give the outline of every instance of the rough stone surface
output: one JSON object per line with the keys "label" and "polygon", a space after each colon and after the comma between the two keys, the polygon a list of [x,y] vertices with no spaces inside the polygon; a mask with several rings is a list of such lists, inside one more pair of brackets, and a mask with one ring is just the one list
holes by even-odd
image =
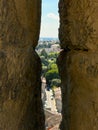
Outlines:
{"label": "rough stone surface", "polygon": [[98,0],[64,0],[60,0],[59,4],[60,22],[59,37],[61,42],[61,46],[64,50],[66,47],[70,49],[76,48],[74,49],[83,49],[98,50],[98,12]]}
{"label": "rough stone surface", "polygon": [[17,44],[25,46],[27,45],[31,46],[36,47],[38,41],[40,28],[40,24],[41,6],[41,0],[8,0],[0,0],[0,45],[2,42],[3,46],[5,44]]}
{"label": "rough stone surface", "polygon": [[68,53],[67,53],[63,51],[60,55],[58,60],[59,62],[59,69],[62,81],[62,88],[61,86],[62,92],[62,96],[63,108],[62,113],[63,119],[61,125],[61,130],[97,130],[98,128],[98,53],[87,52],[79,51],[81,52],[72,51]]}
{"label": "rough stone surface", "polygon": [[63,50],[60,54],[58,58],[58,65],[61,78],[62,82],[61,86],[62,94],[62,122],[60,126],[61,130],[98,130],[98,52],[97,54],[98,48],[98,0],[60,0],[59,3],[60,23],[59,36],[61,44],[61,47]]}
{"label": "rough stone surface", "polygon": [[41,82],[40,78],[41,70],[41,63],[39,58],[34,49],[37,44],[39,36],[40,25],[41,7],[41,1],[39,0],[6,0],[0,0],[0,130],[44,130],[44,116],[42,107],[41,96]]}

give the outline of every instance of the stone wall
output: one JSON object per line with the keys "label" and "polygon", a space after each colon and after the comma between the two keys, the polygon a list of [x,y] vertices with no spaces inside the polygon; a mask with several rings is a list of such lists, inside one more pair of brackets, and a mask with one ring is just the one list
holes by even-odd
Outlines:
{"label": "stone wall", "polygon": [[[42,107],[41,96],[41,82],[40,78],[41,70],[41,63],[39,58],[35,51],[39,36],[40,25],[41,9],[41,0],[0,0],[0,130],[44,130],[44,116]],[[60,0],[59,3],[60,25],[59,32],[59,37],[61,44],[61,48],[63,49],[58,58],[58,65],[61,78],[62,82],[61,88],[62,92],[62,121],[60,126],[61,130],[98,130],[98,93],[97,95],[98,87],[98,51],[97,53],[98,47],[98,0]]]}
{"label": "stone wall", "polygon": [[62,113],[63,118],[60,126],[61,130],[98,130],[98,51],[98,0],[60,0],[59,3],[60,23],[59,36],[61,44],[61,47],[63,50],[60,54],[58,58],[58,62],[59,70],[62,82],[62,87],[61,85],[62,93],[62,100],[63,104]]}
{"label": "stone wall", "polygon": [[0,130],[44,130],[44,116],[42,107],[41,96],[41,82],[40,78],[41,70],[41,64],[40,60],[38,56],[34,50],[37,44],[39,36],[40,25],[41,9],[41,0],[0,0]]}

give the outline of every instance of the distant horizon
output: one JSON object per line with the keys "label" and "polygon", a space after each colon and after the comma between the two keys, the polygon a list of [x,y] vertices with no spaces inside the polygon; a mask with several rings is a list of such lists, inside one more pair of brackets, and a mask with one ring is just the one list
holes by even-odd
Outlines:
{"label": "distant horizon", "polygon": [[40,36],[39,41],[49,41],[54,40],[58,41],[60,39],[57,37],[41,37]]}

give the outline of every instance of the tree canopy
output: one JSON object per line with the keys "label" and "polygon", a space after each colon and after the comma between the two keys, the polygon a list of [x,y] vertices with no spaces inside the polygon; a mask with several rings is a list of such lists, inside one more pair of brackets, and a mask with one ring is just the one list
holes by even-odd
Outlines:
{"label": "tree canopy", "polygon": [[[44,47],[43,49],[41,46],[41,50],[39,54],[41,59],[42,65],[42,77],[43,75],[46,79],[47,85],[51,87],[51,88],[55,86],[55,87],[59,87],[60,85],[60,80],[61,82],[59,75],[57,66],[56,61],[56,60],[58,56],[58,52],[51,52],[47,53]],[[47,44],[48,46],[48,43]]]}

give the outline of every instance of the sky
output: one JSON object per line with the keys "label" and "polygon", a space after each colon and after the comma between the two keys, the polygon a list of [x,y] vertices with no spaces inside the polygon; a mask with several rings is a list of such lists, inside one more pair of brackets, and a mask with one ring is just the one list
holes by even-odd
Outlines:
{"label": "sky", "polygon": [[57,38],[58,36],[59,21],[58,6],[58,1],[60,0],[42,0],[42,13],[41,22],[41,26],[40,37],[52,37]]}

